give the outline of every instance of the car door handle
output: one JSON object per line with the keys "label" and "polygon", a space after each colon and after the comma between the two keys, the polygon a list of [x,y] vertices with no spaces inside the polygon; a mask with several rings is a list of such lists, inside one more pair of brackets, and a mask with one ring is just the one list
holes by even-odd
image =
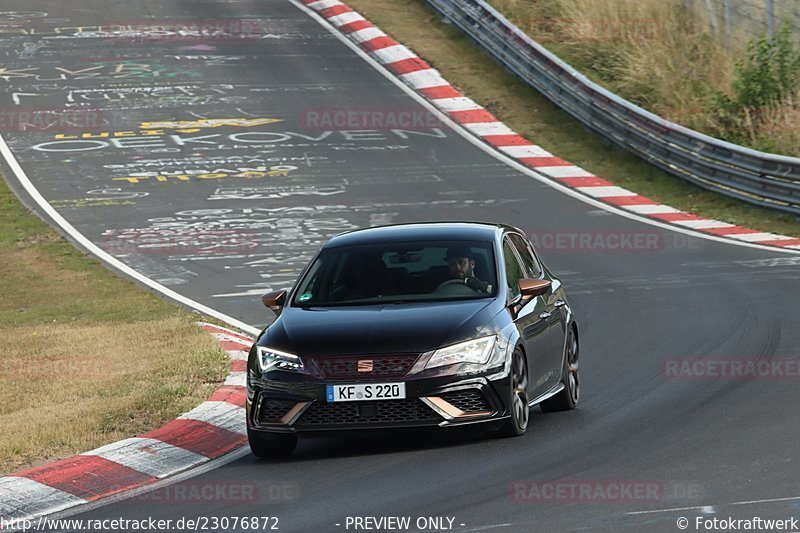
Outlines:
{"label": "car door handle", "polygon": [[556,308],[561,307],[562,307],[567,303],[562,299],[558,299],[555,303],[554,305]]}
{"label": "car door handle", "polygon": [[553,315],[549,312],[542,312],[539,316],[539,318],[544,320],[549,318]]}

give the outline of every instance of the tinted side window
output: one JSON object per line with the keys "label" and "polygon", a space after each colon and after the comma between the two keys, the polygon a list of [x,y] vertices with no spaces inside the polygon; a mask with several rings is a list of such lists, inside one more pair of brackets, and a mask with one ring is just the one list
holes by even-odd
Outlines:
{"label": "tinted side window", "polygon": [[503,245],[503,251],[506,275],[506,281],[509,292],[512,298],[520,294],[518,283],[519,279],[525,278],[526,276],[508,240],[504,240]]}
{"label": "tinted side window", "polygon": [[525,268],[533,278],[539,278],[542,272],[538,263],[532,253],[528,244],[521,236],[514,234],[510,234],[509,237],[517,250]]}

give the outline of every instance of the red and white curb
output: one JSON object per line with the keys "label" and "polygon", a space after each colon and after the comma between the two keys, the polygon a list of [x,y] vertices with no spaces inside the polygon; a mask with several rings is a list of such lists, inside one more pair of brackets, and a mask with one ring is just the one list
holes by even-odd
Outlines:
{"label": "red and white curb", "polygon": [[245,384],[247,356],[253,339],[223,327],[201,323],[202,328],[218,339],[231,360],[231,371],[224,383],[208,400],[160,428],[139,436],[122,440],[76,456],[0,478],[0,518],[6,524],[47,515],[147,485],[210,461],[239,448],[247,441],[244,407],[246,391]]}
{"label": "red and white curb", "polygon": [[457,123],[496,149],[537,173],[595,200],[635,214],[692,231],[736,241],[800,251],[800,239],[761,231],[707,218],[653,201],[601,178],[586,170],[557,157],[519,135],[478,104],[458,91],[433,68],[408,48],[397,42],[340,0],[301,0],[307,7],[316,12],[406,84],[415,90]]}

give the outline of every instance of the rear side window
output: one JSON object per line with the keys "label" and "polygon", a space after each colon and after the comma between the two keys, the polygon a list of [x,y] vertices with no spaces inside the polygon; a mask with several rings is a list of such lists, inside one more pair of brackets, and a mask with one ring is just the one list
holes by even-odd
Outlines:
{"label": "rear side window", "polygon": [[542,270],[534,256],[529,244],[520,235],[514,234],[510,234],[509,237],[516,249],[522,262],[530,277],[535,278],[541,278]]}

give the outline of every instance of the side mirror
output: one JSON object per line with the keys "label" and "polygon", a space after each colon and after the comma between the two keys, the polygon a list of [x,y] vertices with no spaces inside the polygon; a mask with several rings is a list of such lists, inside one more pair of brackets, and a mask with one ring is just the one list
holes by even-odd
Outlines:
{"label": "side mirror", "polygon": [[545,294],[550,288],[552,284],[551,280],[531,279],[520,279],[518,282],[518,286],[523,297],[524,298],[533,298]]}
{"label": "side mirror", "polygon": [[264,294],[261,298],[263,304],[277,314],[279,313],[285,302],[287,293],[285,289]]}
{"label": "side mirror", "polygon": [[550,280],[530,279],[519,279],[518,286],[520,292],[508,305],[509,310],[515,320],[522,308],[535,297],[545,294],[551,287],[552,283]]}

